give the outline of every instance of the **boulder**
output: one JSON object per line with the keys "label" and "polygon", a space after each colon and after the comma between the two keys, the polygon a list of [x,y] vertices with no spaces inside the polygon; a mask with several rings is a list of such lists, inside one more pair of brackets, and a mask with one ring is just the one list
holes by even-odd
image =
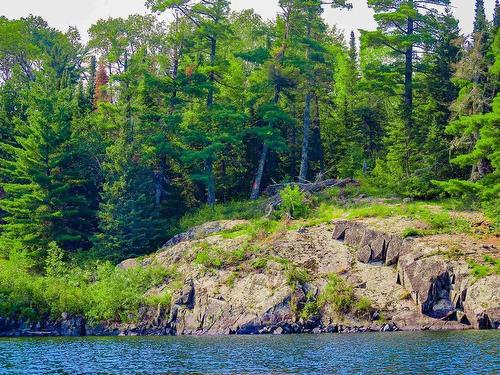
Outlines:
{"label": "boulder", "polygon": [[477,281],[472,285],[467,288],[464,301],[463,302],[463,306],[467,319],[474,328],[479,329],[487,329],[500,327],[500,275],[491,275]]}
{"label": "boulder", "polygon": [[447,321],[426,316],[414,311],[407,311],[396,314],[392,319],[397,330],[406,331],[411,331],[430,330],[434,331],[451,330],[466,330],[471,328],[471,326],[455,321]]}
{"label": "boulder", "polygon": [[413,250],[412,246],[413,246],[413,239],[403,239],[397,236],[393,235],[386,235],[386,247],[385,264],[389,266],[390,265],[394,265],[398,263],[399,257],[405,255],[409,253]]}
{"label": "boulder", "polygon": [[162,249],[170,247],[182,242],[203,238],[213,234],[228,230],[231,230],[248,222],[244,220],[222,220],[216,221],[208,222],[198,226],[192,228],[185,232],[178,234],[173,237],[163,245]]}
{"label": "boulder", "polygon": [[420,312],[435,318],[440,318],[448,314],[453,308],[450,296],[451,284],[450,275],[447,264],[441,258],[431,257],[424,257],[414,261],[400,262],[398,266],[399,279],[405,289],[411,291],[411,295],[418,307]]}

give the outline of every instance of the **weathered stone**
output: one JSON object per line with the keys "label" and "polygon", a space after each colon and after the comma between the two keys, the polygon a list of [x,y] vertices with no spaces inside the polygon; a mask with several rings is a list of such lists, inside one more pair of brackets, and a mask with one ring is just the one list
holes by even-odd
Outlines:
{"label": "weathered stone", "polygon": [[401,312],[394,316],[393,317],[393,322],[398,330],[407,331],[434,330],[432,331],[451,330],[466,330],[471,328],[471,326],[455,321],[444,321],[440,319],[437,319],[426,316],[414,311],[407,311],[405,312]]}
{"label": "weathered stone", "polygon": [[385,262],[386,265],[393,265],[397,263],[400,256],[410,253],[412,250],[413,239],[402,239],[394,235],[386,236],[387,240]]}
{"label": "weathered stone", "polygon": [[355,223],[352,223],[347,227],[345,231],[344,242],[348,245],[355,246],[359,246],[361,243],[365,234],[366,228],[366,226],[360,223],[359,223],[353,222]]}
{"label": "weathered stone", "polygon": [[371,259],[370,261],[375,262],[381,262],[385,261],[386,255],[386,240],[384,234],[377,234],[376,238],[371,242],[370,246],[372,250],[372,254]]}
{"label": "weathered stone", "polygon": [[349,222],[345,221],[337,221],[335,222],[334,223],[334,229],[332,237],[335,240],[343,241],[345,237],[345,231],[349,224]]}
{"label": "weathered stone", "polygon": [[468,320],[474,328],[481,329],[498,328],[500,325],[500,276],[496,275],[491,275],[475,282],[474,284],[467,288],[465,299],[463,302],[464,311]]}
{"label": "weathered stone", "polygon": [[357,251],[357,260],[363,263],[369,263],[372,258],[372,251],[370,246],[369,245],[365,245]]}
{"label": "weathered stone", "polygon": [[188,241],[205,237],[212,234],[222,232],[220,231],[230,230],[238,226],[243,225],[248,222],[244,220],[221,220],[219,221],[208,222],[201,225],[194,227],[183,233],[177,235],[173,237],[163,245],[162,249],[173,246],[181,242]]}
{"label": "weathered stone", "polygon": [[403,287],[410,291],[412,297],[419,307],[420,312],[436,318],[440,318],[447,314],[453,307],[450,296],[451,283],[447,264],[441,258],[425,257],[415,261],[406,263],[401,262],[401,269],[402,277],[400,277]]}
{"label": "weathered stone", "polygon": [[277,327],[273,332],[274,335],[280,335],[284,333],[284,331],[282,327]]}

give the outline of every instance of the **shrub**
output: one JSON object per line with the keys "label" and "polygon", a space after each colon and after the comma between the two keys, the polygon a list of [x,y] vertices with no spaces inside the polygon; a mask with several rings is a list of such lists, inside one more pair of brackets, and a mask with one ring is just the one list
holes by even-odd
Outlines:
{"label": "shrub", "polygon": [[349,312],[354,303],[354,298],[353,287],[341,277],[335,274],[331,274],[328,279],[327,284],[323,292],[318,299],[321,305],[328,304],[332,306],[336,313],[345,313]]}
{"label": "shrub", "polygon": [[204,252],[203,250],[198,252],[195,256],[194,263],[200,265],[201,265],[207,268],[221,268],[223,264],[223,262],[220,258],[213,254],[213,252],[205,251]]}
{"label": "shrub", "polygon": [[308,208],[305,202],[305,197],[298,186],[287,185],[284,189],[280,191],[280,197],[282,201],[280,207],[282,213],[287,215],[293,218],[299,218],[305,216],[308,210]]}
{"label": "shrub", "polygon": [[172,292],[169,290],[167,290],[160,293],[161,294],[156,294],[150,295],[145,297],[145,304],[151,306],[156,307],[160,307],[168,309],[170,308],[172,297]]}
{"label": "shrub", "polygon": [[48,314],[54,318],[59,316],[64,312],[84,315],[87,320],[96,322],[106,320],[127,322],[136,318],[140,305],[160,302],[167,304],[168,296],[144,297],[146,291],[167,281],[172,282],[180,277],[175,269],[167,269],[155,266],[120,269],[108,262],[104,262],[88,264],[85,268],[72,266],[63,262],[60,252],[53,246],[47,261],[47,275],[36,274],[32,272],[33,263],[22,253],[12,253],[10,260],[0,260],[0,316],[24,317],[35,321]]}
{"label": "shrub", "polygon": [[369,299],[365,297],[362,297],[356,302],[354,306],[355,314],[359,317],[365,318],[368,319],[370,318],[375,309],[373,307],[373,302]]}
{"label": "shrub", "polygon": [[292,264],[288,263],[286,266],[285,272],[286,276],[287,284],[293,288],[297,288],[297,287],[306,283],[310,281],[310,276],[306,270],[298,267]]}
{"label": "shrub", "polygon": [[319,308],[316,300],[312,299],[312,297],[308,297],[308,299],[305,303],[301,310],[299,315],[302,319],[307,321],[314,317],[318,315],[319,311]]}

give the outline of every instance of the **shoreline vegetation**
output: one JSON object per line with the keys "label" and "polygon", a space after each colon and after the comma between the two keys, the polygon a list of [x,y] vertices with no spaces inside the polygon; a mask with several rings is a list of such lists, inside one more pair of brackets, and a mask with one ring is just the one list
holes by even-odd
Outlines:
{"label": "shoreline vegetation", "polygon": [[[496,313],[483,314],[475,323],[464,317],[464,308],[445,307],[438,319],[426,319],[437,311],[428,308],[416,313],[423,303],[414,295],[442,287],[451,303],[451,293],[457,286],[433,283],[442,276],[468,280],[455,294],[463,294],[483,279],[488,281],[483,294],[493,293],[490,305],[498,303],[498,283],[500,279],[500,261],[498,257],[498,229],[480,212],[457,210],[454,201],[410,201],[399,198],[366,196],[367,184],[334,187],[307,196],[291,184],[280,192],[283,202],[271,215],[265,215],[268,200],[243,202],[202,209],[184,217],[180,222],[189,230],[176,236],[157,252],[147,256],[124,261],[117,266],[107,261],[88,262],[83,267],[65,259],[62,250],[53,245],[48,254],[43,276],[30,271],[33,264],[22,258],[1,261],[0,287],[11,293],[3,305],[4,316],[18,316],[22,319],[1,319],[0,335],[18,336],[75,335],[133,335],[299,333],[393,331],[397,330],[495,328],[499,322]],[[284,292],[278,304],[268,311],[269,321],[211,331],[181,328],[177,315],[180,310],[192,311],[199,298],[198,286],[213,296],[231,294],[247,277],[269,275],[276,285],[269,290],[270,296]],[[392,301],[378,301],[357,292],[373,281],[363,273],[362,280],[356,273],[363,264],[372,265],[365,271],[375,275],[375,268],[391,268],[384,276],[393,278],[393,284],[380,286],[394,288]],[[278,250],[281,241],[305,235],[308,246],[317,246],[308,234],[315,238],[320,233],[329,240],[320,246],[343,246],[342,252],[336,248],[319,262],[330,262],[319,267],[298,244],[290,243],[289,253]],[[423,252],[414,258],[431,260],[416,278],[405,284],[396,270],[404,266],[398,257],[412,251]],[[245,293],[245,289],[235,292],[244,314],[254,314],[255,306],[237,293]],[[414,311],[410,324],[396,314],[410,308]],[[427,239],[430,243],[417,250],[404,248]],[[402,242],[395,251],[388,247],[389,237]],[[386,236],[386,244],[377,250],[377,237],[381,234]],[[434,294],[427,302],[432,305],[440,303],[441,298]],[[364,260],[362,253],[365,244],[370,246],[370,256]],[[344,233],[346,224],[354,233],[349,240]],[[402,302],[401,306],[386,310],[388,305]],[[440,268],[443,261],[447,263],[444,271]],[[425,272],[430,272],[429,279],[425,279]],[[203,279],[211,280],[205,286]],[[216,314],[212,319],[222,319]]]}
{"label": "shoreline vegetation", "polygon": [[61,32],[33,14],[16,20],[0,16],[0,336],[47,335],[142,335],[300,333],[413,330],[484,329],[500,327],[500,44],[500,3],[496,0],[494,15],[485,15],[484,0],[475,0],[474,33],[463,36],[447,0],[397,1],[367,0],[379,28],[351,34],[349,40],[321,17],[326,6],[351,10],[350,1],[281,1],[275,20],[265,20],[251,10],[231,12],[229,0],[146,0],[150,14],[98,20],[89,30],[90,40],[84,44],[76,27]]}

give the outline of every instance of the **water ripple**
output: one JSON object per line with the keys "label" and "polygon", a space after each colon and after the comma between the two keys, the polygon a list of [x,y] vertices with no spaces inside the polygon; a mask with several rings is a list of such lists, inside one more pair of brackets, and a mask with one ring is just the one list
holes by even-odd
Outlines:
{"label": "water ripple", "polygon": [[500,331],[470,331],[465,332],[439,332],[333,335],[247,336],[212,337],[141,337],[0,339],[0,374],[174,374],[179,373],[200,374],[436,374],[500,374]]}

